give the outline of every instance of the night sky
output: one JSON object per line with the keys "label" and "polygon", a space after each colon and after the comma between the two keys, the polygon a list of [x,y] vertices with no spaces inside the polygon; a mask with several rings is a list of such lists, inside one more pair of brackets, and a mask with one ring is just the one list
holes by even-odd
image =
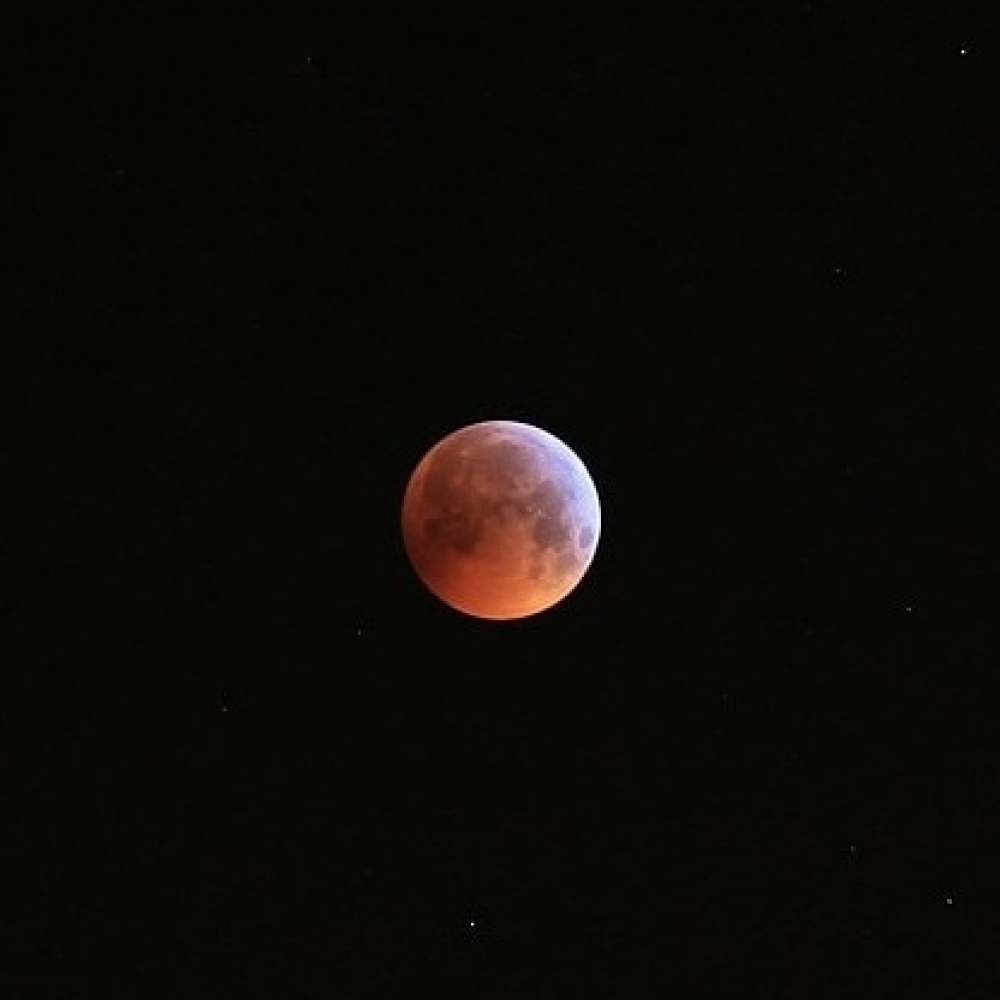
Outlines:
{"label": "night sky", "polygon": [[[7,305],[30,319],[8,413],[8,611],[14,610],[0,704],[0,791],[4,804],[0,986],[9,999],[90,995],[187,998],[578,997],[996,1000],[1000,993],[1000,802],[994,682],[998,400],[989,351],[996,334],[998,27],[959,3],[846,5],[820,1],[589,20],[491,14],[438,23],[389,13],[251,31],[222,45],[167,42],[167,27],[133,11],[94,49],[35,37],[11,227],[17,255]],[[419,457],[450,430],[491,417],[536,423],[567,442],[589,467],[601,496],[604,528],[596,558],[581,586],[548,613],[505,624],[464,617],[435,600],[409,568],[399,532],[401,494]]]}

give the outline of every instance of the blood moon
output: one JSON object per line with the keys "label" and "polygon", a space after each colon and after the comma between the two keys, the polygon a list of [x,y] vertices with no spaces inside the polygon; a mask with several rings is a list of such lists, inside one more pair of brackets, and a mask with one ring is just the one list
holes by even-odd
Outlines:
{"label": "blood moon", "polygon": [[514,421],[494,420],[469,425],[448,435],[427,452],[409,478],[402,505],[402,533],[407,554],[420,580],[442,601],[464,614],[487,619],[517,619],[549,609],[577,586],[592,562],[600,533],[601,511],[595,486],[581,459],[562,441],[540,428]]}

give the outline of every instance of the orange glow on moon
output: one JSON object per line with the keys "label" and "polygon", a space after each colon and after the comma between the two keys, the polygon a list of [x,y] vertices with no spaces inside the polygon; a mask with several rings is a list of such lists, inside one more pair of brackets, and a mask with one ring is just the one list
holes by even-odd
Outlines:
{"label": "orange glow on moon", "polygon": [[601,516],[597,493],[590,475],[578,456],[556,437],[531,425],[510,421],[488,421],[463,428],[442,439],[419,462],[408,483],[402,504],[402,529],[405,548],[416,573],[432,593],[457,611],[485,619],[514,619],[536,614],[559,602],[579,584],[593,560],[600,532]]}

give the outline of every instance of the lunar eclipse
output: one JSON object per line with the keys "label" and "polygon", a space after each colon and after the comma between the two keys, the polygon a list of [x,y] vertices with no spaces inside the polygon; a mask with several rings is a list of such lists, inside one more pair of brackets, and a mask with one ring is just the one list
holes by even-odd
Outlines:
{"label": "lunar eclipse", "polygon": [[538,427],[513,421],[495,420],[469,425],[445,437],[427,452],[409,478],[402,505],[402,532],[406,552],[419,578],[442,602],[465,614],[486,619],[518,619],[546,610],[565,598],[580,582],[593,560],[600,532],[601,514],[596,488],[582,460],[562,441]]}

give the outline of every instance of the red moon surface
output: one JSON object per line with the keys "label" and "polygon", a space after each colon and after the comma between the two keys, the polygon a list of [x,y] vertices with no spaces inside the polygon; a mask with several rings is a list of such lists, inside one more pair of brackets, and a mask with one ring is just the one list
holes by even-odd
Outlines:
{"label": "red moon surface", "polygon": [[523,618],[551,608],[577,586],[593,560],[600,532],[600,505],[594,484],[583,462],[568,446],[547,431],[524,423],[498,420],[473,424],[452,433],[431,448],[416,467],[408,483],[402,504],[402,533],[407,554],[419,578],[442,602],[467,615],[494,620]]}

